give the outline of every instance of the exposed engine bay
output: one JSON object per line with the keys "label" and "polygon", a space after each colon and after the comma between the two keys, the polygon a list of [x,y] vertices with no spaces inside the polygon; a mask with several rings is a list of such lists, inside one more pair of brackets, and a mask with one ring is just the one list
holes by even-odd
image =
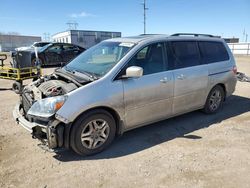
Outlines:
{"label": "exposed engine bay", "polygon": [[23,108],[24,115],[27,115],[26,114],[32,105],[36,101],[44,98],[57,96],[66,94],[72,91],[85,84],[90,83],[88,82],[79,82],[74,79],[70,78],[69,76],[65,74],[65,76],[59,72],[58,75],[56,72],[53,74],[42,77],[26,86],[23,90],[21,96],[21,104]]}
{"label": "exposed engine bay", "polygon": [[68,83],[62,80],[47,80],[49,81],[42,82],[38,87],[38,88],[41,92],[42,96],[49,97],[61,95],[68,93],[78,88],[77,87],[74,83]]}
{"label": "exposed engine bay", "polygon": [[78,88],[78,86],[68,80],[62,79],[55,75],[51,75],[49,76],[43,77],[25,87],[23,92],[26,93],[28,90],[31,95],[32,93],[32,98],[35,100],[41,99],[47,97],[51,97],[65,94],[70,92]]}

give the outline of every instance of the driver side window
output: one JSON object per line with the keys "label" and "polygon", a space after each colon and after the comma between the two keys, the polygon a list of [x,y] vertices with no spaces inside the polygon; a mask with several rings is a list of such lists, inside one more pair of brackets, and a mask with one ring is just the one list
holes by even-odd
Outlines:
{"label": "driver side window", "polygon": [[143,75],[147,75],[156,73],[160,72],[165,71],[164,58],[163,54],[164,50],[164,44],[162,43],[156,43],[145,47],[136,54],[129,62],[127,67],[134,66],[142,67],[143,69]]}
{"label": "driver side window", "polygon": [[49,47],[47,51],[48,52],[60,53],[62,51],[63,47],[60,45],[56,45]]}

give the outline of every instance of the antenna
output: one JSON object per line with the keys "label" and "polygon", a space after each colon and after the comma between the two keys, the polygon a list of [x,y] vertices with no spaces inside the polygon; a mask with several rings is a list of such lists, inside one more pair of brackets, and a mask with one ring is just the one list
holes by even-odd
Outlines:
{"label": "antenna", "polygon": [[143,13],[144,17],[144,23],[143,21],[144,25],[144,34],[146,34],[146,12],[148,9],[146,5],[146,0],[144,0],[143,4],[142,2],[143,7],[144,15]]}
{"label": "antenna", "polygon": [[68,26],[68,30],[76,30],[78,26],[78,23],[74,21],[69,21],[66,23]]}

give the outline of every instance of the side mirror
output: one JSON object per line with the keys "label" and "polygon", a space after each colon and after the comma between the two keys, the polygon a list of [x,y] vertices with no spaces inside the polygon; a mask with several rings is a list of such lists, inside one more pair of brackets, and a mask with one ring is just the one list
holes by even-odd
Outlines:
{"label": "side mirror", "polygon": [[143,74],[143,68],[136,66],[130,66],[132,67],[128,67],[126,70],[126,75],[123,77],[130,78],[138,78],[142,76]]}

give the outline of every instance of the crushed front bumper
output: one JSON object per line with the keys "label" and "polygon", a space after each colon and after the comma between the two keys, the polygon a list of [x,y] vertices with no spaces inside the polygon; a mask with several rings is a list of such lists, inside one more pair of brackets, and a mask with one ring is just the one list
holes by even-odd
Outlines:
{"label": "crushed front bumper", "polygon": [[32,133],[33,132],[33,128],[37,126],[41,127],[42,128],[46,129],[46,126],[45,125],[37,124],[39,123],[30,122],[24,118],[22,114],[20,113],[21,107],[20,103],[18,103],[15,107],[13,111],[13,116],[17,124],[21,125],[22,126],[27,130]]}
{"label": "crushed front bumper", "polygon": [[50,121],[45,125],[34,122],[31,122],[26,119],[20,112],[21,108],[21,104],[19,102],[15,107],[13,111],[13,116],[17,124],[21,125],[23,127],[31,133],[33,138],[37,138],[38,139],[44,144],[48,146],[48,148],[53,149],[58,148],[63,146],[63,139],[64,127],[61,122],[55,119],[55,120]]}

